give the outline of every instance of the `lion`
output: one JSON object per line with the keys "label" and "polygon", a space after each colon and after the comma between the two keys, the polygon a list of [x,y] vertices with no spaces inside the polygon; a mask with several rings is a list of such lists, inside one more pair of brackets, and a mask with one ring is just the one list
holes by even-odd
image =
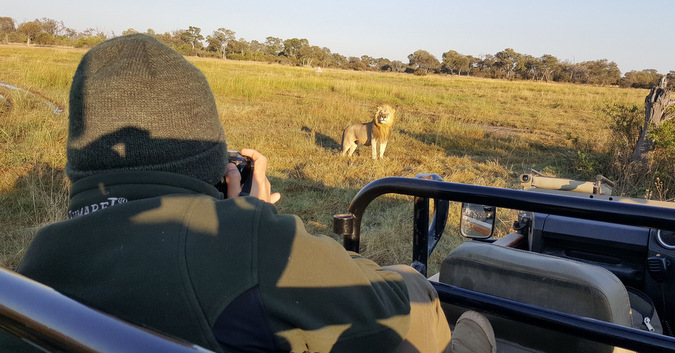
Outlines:
{"label": "lion", "polygon": [[[351,156],[356,149],[359,143],[367,146],[372,146],[372,159],[383,159],[383,155],[389,138],[391,133],[394,120],[395,109],[388,105],[383,105],[378,107],[376,114],[371,122],[351,125],[345,128],[342,139],[342,155],[346,155]],[[378,153],[378,143],[379,145],[379,156]]]}

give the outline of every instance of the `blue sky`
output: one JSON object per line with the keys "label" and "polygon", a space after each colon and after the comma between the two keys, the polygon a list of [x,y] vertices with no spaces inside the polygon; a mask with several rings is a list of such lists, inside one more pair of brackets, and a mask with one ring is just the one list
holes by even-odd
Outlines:
{"label": "blue sky", "polygon": [[529,0],[461,0],[374,1],[362,0],[321,1],[226,0],[120,0],[110,1],[88,0],[6,0],[0,15],[11,17],[18,23],[45,17],[62,21],[68,27],[81,31],[87,28],[95,28],[109,34],[118,34],[131,27],[142,33],[149,28],[162,33],[193,26],[201,28],[205,36],[222,27],[233,30],[238,38],[263,42],[268,35],[283,39],[305,38],[313,45],[330,48],[332,52],[348,56],[366,55],[407,62],[407,56],[420,48],[426,50],[441,60],[442,53],[452,50],[468,55],[494,54],[506,48],[513,48],[516,52],[538,56],[550,53],[562,61],[577,62],[604,59],[616,62],[622,73],[633,70],[654,69],[663,74],[675,69],[675,28],[672,24],[672,17],[675,12],[675,0],[567,0],[563,1]]}

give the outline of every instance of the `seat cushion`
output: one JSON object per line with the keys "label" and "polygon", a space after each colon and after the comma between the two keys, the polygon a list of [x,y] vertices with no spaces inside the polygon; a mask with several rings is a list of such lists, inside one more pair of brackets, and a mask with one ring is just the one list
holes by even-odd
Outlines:
{"label": "seat cushion", "polygon": [[[476,291],[571,314],[598,319],[626,326],[632,327],[628,294],[624,286],[616,276],[604,268],[566,259],[479,242],[473,241],[463,243],[447,256],[442,265],[439,278],[441,282]],[[516,342],[520,345],[548,352],[593,351],[611,351],[612,347],[601,345],[574,337],[489,315],[497,338]],[[449,322],[454,322],[465,309],[445,303],[444,308]]]}

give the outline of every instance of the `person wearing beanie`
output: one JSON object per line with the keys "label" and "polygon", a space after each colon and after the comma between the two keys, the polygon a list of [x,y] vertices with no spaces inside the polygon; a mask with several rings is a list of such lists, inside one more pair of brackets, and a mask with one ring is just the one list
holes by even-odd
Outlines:
{"label": "person wearing beanie", "polygon": [[[135,34],[106,40],[85,53],[73,77],[70,99],[66,173],[71,182],[69,219],[41,228],[16,271],[87,305],[121,319],[217,352],[440,352],[450,348],[450,331],[432,285],[409,266],[380,267],[374,262],[346,250],[330,237],[310,235],[296,215],[279,215],[274,205],[281,195],[272,192],[266,173],[267,158],[253,149],[240,150],[255,162],[250,196],[241,196],[240,174],[235,165],[227,163],[227,145],[214,97],[205,76],[181,55],[149,35]],[[31,352],[36,348],[19,341],[0,337],[0,351]],[[226,190],[214,186],[225,178]]]}

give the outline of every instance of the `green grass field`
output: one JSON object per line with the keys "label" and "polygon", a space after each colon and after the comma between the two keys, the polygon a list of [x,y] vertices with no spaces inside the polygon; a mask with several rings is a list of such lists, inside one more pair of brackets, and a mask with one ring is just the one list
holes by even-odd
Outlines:
{"label": "green grass field", "polygon": [[[214,92],[230,149],[255,148],[270,158],[268,175],[274,189],[283,193],[277,208],[283,213],[294,213],[302,218],[310,232],[332,236],[332,215],[346,211],[355,193],[370,181],[387,176],[412,177],[419,173],[436,173],[448,181],[512,188],[518,188],[517,176],[533,168],[549,175],[578,178],[591,178],[594,172],[586,163],[603,157],[610,134],[610,120],[604,109],[615,104],[642,105],[648,91],[642,90],[522,81],[502,81],[453,76],[425,76],[323,69],[321,74],[311,68],[193,58],[188,58],[207,75]],[[68,199],[68,184],[64,175],[68,96],[71,79],[84,50],[14,46],[0,46],[0,107],[0,265],[11,268],[16,265],[39,227],[65,218]],[[387,196],[373,203],[366,212],[362,232],[362,252],[382,264],[410,262],[412,223],[411,197]],[[361,147],[353,158],[340,157],[341,132],[347,124],[369,121],[380,103],[395,106],[397,117],[384,161],[371,161],[369,148]],[[432,270],[443,254],[463,241],[457,230],[459,206],[451,210],[448,228],[433,260]],[[56,115],[46,101],[65,109]],[[24,90],[10,89],[6,85],[18,87]]]}

